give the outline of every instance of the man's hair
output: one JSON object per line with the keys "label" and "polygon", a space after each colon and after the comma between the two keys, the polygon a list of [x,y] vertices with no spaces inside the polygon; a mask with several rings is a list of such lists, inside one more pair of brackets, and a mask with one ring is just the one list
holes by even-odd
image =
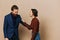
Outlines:
{"label": "man's hair", "polygon": [[34,16],[37,17],[38,16],[38,12],[37,9],[31,9]]}
{"label": "man's hair", "polygon": [[19,10],[17,9],[19,9],[17,5],[13,5],[11,8],[11,12],[12,11],[15,9]]}

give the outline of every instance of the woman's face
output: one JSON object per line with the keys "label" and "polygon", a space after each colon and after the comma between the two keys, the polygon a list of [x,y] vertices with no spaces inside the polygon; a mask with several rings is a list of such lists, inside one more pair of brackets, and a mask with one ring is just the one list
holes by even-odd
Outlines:
{"label": "woman's face", "polygon": [[15,9],[11,12],[16,15],[17,13],[18,15],[18,10],[16,9]]}
{"label": "woman's face", "polygon": [[33,15],[32,11],[31,10],[29,15],[30,15],[31,18]]}

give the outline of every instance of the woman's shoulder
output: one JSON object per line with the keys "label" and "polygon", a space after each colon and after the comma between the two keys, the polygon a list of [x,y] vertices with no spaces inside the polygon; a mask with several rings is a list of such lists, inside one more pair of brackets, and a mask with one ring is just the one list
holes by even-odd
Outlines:
{"label": "woman's shoulder", "polygon": [[37,18],[33,18],[33,21],[38,22],[39,22],[39,19]]}

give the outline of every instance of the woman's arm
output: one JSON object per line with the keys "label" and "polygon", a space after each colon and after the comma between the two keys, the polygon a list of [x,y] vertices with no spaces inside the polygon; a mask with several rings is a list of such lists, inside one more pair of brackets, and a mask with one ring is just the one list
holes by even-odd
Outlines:
{"label": "woman's arm", "polygon": [[31,27],[31,25],[30,25],[25,22],[23,22],[23,25],[29,29],[29,30],[33,29]]}
{"label": "woman's arm", "polygon": [[31,40],[35,40],[35,38],[39,30],[39,23],[36,19],[33,24],[32,35],[32,36]]}

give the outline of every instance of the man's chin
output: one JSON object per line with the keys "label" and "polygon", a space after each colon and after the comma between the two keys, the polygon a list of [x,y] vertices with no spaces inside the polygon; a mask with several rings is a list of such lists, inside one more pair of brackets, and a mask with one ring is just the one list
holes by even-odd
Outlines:
{"label": "man's chin", "polygon": [[14,16],[17,16],[17,14],[14,14]]}

